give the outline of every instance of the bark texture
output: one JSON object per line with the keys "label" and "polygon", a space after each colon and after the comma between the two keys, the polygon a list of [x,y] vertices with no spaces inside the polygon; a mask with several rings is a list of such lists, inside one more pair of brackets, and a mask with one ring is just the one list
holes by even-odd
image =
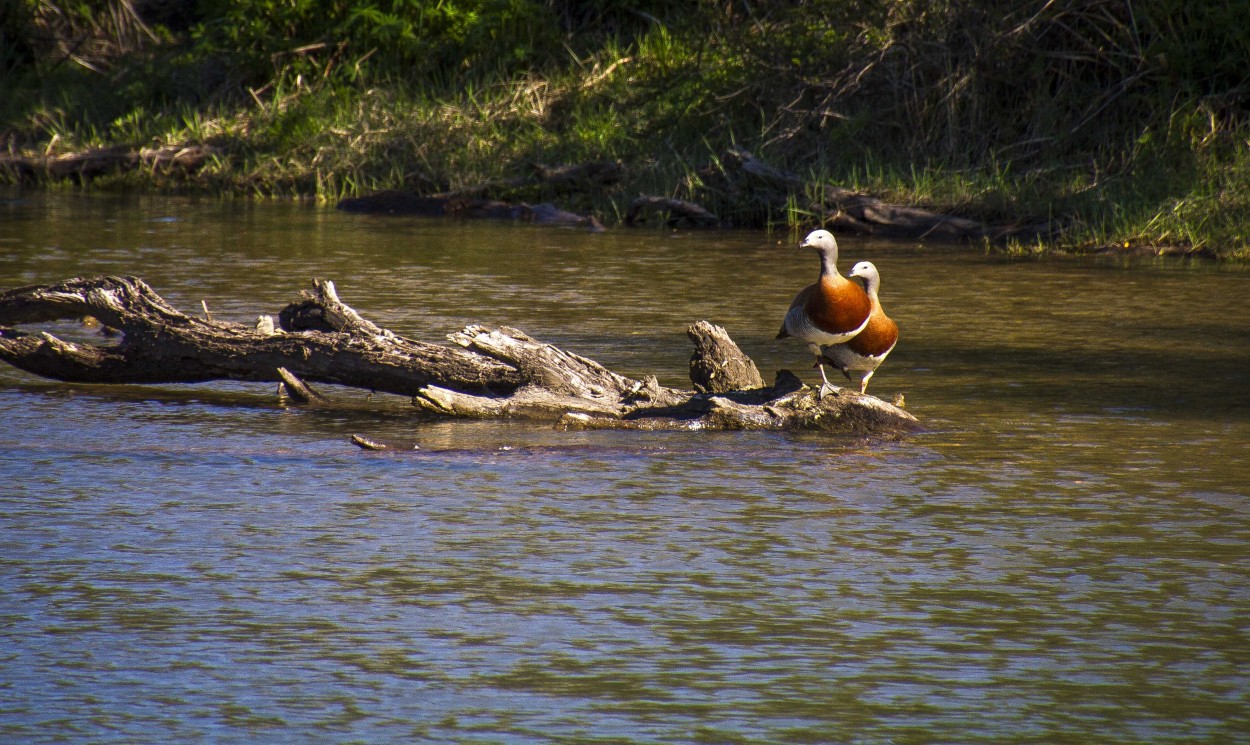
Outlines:
{"label": "bark texture", "polygon": [[700,321],[688,328],[687,334],[696,347],[690,361],[690,377],[696,391],[700,393],[724,393],[733,391],[763,388],[764,383],[754,362],[745,355],[724,329],[705,321]]}

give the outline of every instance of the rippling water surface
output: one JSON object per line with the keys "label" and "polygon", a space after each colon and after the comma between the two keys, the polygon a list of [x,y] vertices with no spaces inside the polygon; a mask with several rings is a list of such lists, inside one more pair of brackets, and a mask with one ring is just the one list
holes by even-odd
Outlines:
{"label": "rippling water surface", "polygon": [[[330,389],[335,407],[284,408],[269,385],[71,386],[0,368],[0,739],[15,742],[984,742],[1250,742],[1250,274],[1244,269],[1166,262],[1009,260],[958,250],[842,239],[842,270],[867,257],[882,269],[884,301],[904,337],[869,389],[884,398],[900,392],[928,430],[897,442],[764,433],[563,433],[543,426],[416,419],[401,398]],[[178,308],[243,322],[279,310],[316,276],[334,279],[345,302],[395,332],[433,341],[469,322],[506,323],[630,373],[682,385],[690,350],[683,329],[701,317],[725,326],[768,376],[784,366],[814,380],[801,344],[771,341],[791,295],[817,272],[788,235],[573,231],[355,216],[302,206],[8,193],[0,204],[0,289],[105,273],[138,274]],[[348,441],[351,434],[418,441],[420,452],[362,453]]]}

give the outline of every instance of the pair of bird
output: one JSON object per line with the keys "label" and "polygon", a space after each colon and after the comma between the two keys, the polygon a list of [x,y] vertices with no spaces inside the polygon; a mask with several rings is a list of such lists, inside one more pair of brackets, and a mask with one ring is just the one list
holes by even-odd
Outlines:
{"label": "pair of bird", "polygon": [[776,339],[794,337],[806,343],[816,360],[823,382],[817,397],[838,390],[828,380],[824,367],[827,362],[853,381],[852,372],[859,373],[861,393],[865,393],[869,380],[896,344],[898,336],[897,324],[884,313],[879,300],[880,277],[875,265],[866,261],[857,263],[847,276],[861,278],[865,284],[864,289],[837,272],[838,246],[832,234],[825,230],[815,230],[805,238],[799,248],[813,248],[821,258],[819,281],[799,291],[790,306]]}

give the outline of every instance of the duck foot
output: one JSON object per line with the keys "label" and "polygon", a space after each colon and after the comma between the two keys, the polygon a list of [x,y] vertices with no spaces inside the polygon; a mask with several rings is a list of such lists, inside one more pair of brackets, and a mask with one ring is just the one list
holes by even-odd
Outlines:
{"label": "duck foot", "polygon": [[826,381],[817,391],[817,396],[818,400],[823,400],[824,397],[829,394],[837,395],[841,390],[840,388]]}

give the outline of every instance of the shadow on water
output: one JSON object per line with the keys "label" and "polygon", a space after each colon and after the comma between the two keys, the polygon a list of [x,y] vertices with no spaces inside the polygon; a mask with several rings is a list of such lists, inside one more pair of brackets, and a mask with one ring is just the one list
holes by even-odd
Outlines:
{"label": "shadow on water", "polygon": [[[1250,417],[1250,373],[1244,348],[1228,346],[1187,353],[1180,359],[1164,350],[1139,350],[1041,349],[1003,344],[960,345],[957,356],[933,340],[912,340],[907,349],[890,363],[911,366],[910,382],[923,375],[928,400],[957,396],[969,403],[994,399],[997,404],[1016,402],[1026,409],[1058,405],[1073,410],[1093,411],[1119,409],[1151,410],[1169,418],[1208,417],[1222,419]],[[880,382],[874,381],[874,386],[888,387],[887,371],[883,368]]]}

